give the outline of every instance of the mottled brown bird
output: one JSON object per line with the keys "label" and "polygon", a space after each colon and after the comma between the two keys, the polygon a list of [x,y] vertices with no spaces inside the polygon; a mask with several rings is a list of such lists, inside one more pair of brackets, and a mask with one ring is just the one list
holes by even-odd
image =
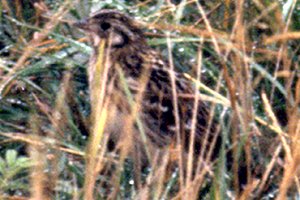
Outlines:
{"label": "mottled brown bird", "polygon": [[[163,59],[160,53],[150,47],[147,43],[145,36],[138,23],[127,15],[115,10],[107,10],[103,9],[93,14],[89,17],[76,23],[75,25],[86,32],[94,49],[94,53],[90,60],[90,67],[93,67],[96,63],[98,55],[100,42],[104,40],[108,41],[105,47],[105,58],[109,58],[108,64],[109,66],[106,97],[109,98],[109,117],[106,124],[105,132],[109,132],[116,141],[124,137],[123,133],[126,132],[124,123],[132,111],[124,85],[118,73],[118,67],[122,70],[129,90],[132,95],[134,100],[140,104],[138,108],[138,118],[139,118],[151,149],[164,149],[170,144],[176,144],[177,140],[179,134],[182,145],[186,151],[189,145],[190,135],[192,128],[192,117],[195,109],[194,104],[194,98],[195,90],[191,81],[186,79],[182,74],[171,70],[168,62]],[[195,138],[194,153],[199,153],[206,134],[208,135],[208,144],[210,144],[216,134],[214,122],[208,129],[210,119],[207,105],[203,102],[199,100],[195,126]],[[143,147],[140,131],[138,124],[134,122],[132,134],[134,139],[133,142]],[[174,93],[171,76],[173,74],[175,78],[175,84],[177,96],[174,102]],[[93,72],[90,72],[90,78],[93,78]],[[176,125],[176,114],[178,118]],[[217,142],[221,142],[218,137]]]}

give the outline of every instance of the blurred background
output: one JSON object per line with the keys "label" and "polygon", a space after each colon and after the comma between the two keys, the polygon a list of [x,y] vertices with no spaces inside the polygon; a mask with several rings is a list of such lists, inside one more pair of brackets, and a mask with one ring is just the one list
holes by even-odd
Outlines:
{"label": "blurred background", "polygon": [[[240,1],[220,0],[203,1],[199,0],[131,0],[63,0],[0,0],[0,195],[0,199],[90,199],[87,193],[91,192],[94,199],[279,199],[286,198],[299,199],[300,129],[300,70],[299,66],[300,44],[300,2],[291,0],[244,0]],[[87,172],[86,152],[89,147],[89,117],[92,106],[89,99],[87,71],[88,62],[92,50],[83,32],[72,26],[74,22],[85,17],[102,8],[116,9],[127,14],[141,23],[149,45],[158,51],[168,60],[167,33],[171,36],[171,46],[173,61],[177,71],[187,74],[203,95],[203,99],[212,107],[211,112],[220,127],[223,140],[218,158],[192,180],[185,183],[179,183],[178,168],[144,167],[139,178],[141,183],[137,188],[131,157],[127,158],[122,164],[122,168],[115,167],[120,160],[117,154],[99,150],[98,163],[102,165],[91,173]],[[201,65],[201,83],[194,82],[199,65]],[[87,184],[90,176],[95,176],[95,180],[91,185]],[[229,158],[227,152],[233,152]],[[198,59],[200,51],[202,59]]]}

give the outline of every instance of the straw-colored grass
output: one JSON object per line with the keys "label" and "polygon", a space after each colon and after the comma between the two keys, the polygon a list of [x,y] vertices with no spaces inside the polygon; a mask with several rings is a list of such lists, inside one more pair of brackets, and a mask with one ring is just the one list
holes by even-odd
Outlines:
{"label": "straw-colored grass", "polygon": [[[89,1],[85,0],[67,1],[42,1],[18,0],[14,1],[0,0],[0,37],[0,199],[199,199],[297,199],[300,193],[299,171],[300,159],[300,109],[299,33],[300,3],[296,1],[281,2],[277,1],[221,1],[217,0],[209,1],[183,0],[179,1]],[[147,71],[143,72],[139,93],[132,96],[122,70],[118,65],[116,70],[125,92],[130,111],[123,123],[122,131],[126,137],[119,145],[117,151],[109,151],[106,128],[112,112],[108,106],[110,100],[106,94],[111,85],[108,80],[110,41],[102,41],[96,65],[89,66],[88,59],[91,54],[91,48],[84,35],[71,25],[74,21],[88,15],[92,9],[105,7],[123,10],[133,16],[144,30],[150,46],[160,51],[172,70],[183,72],[185,77],[195,86],[194,94],[177,94],[174,74],[171,70],[173,104],[177,105],[180,97],[195,99],[188,153],[184,152],[179,135],[180,118],[175,106],[177,142],[159,151],[150,146],[139,113],[148,78]],[[196,123],[196,116],[199,100],[206,102],[210,108],[210,124],[215,120],[222,139],[220,146],[214,145],[217,135],[212,142],[205,137],[199,157],[194,156],[194,138]],[[142,155],[147,162],[139,162],[140,152],[133,152],[134,136],[139,133],[146,153]],[[218,158],[211,160],[214,147],[219,149]]]}

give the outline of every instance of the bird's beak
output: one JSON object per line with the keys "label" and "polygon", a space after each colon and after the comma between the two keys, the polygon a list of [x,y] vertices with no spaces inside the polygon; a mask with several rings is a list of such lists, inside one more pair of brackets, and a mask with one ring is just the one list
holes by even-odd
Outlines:
{"label": "bird's beak", "polygon": [[73,24],[74,26],[83,30],[88,30],[88,20],[87,19],[83,19],[81,20],[80,20],[76,22]]}

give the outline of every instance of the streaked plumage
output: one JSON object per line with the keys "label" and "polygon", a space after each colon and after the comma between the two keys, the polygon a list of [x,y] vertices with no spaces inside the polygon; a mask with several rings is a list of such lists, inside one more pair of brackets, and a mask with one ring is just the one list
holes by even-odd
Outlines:
{"label": "streaked plumage", "polygon": [[[111,99],[109,109],[111,112],[108,119],[106,132],[109,132],[115,140],[121,137],[125,119],[130,114],[130,108],[123,87],[115,69],[120,66],[124,74],[131,93],[136,97],[143,84],[140,80],[146,81],[145,90],[142,95],[140,108],[138,113],[147,136],[154,148],[158,147],[162,149],[171,143],[176,142],[174,106],[170,73],[174,73],[176,80],[176,90],[178,94],[178,111],[180,122],[180,134],[185,147],[188,147],[192,123],[192,115],[194,108],[194,99],[181,97],[187,94],[193,95],[195,91],[190,80],[188,80],[180,73],[171,71],[168,63],[161,57],[160,53],[151,48],[147,43],[144,35],[138,24],[128,16],[115,10],[100,10],[86,19],[75,24],[86,32],[94,49],[94,54],[91,58],[89,67],[94,66],[97,58],[100,41],[104,39],[110,40],[111,47],[106,47],[106,52],[109,52],[110,64],[108,86],[113,80],[113,90],[107,93]],[[200,100],[197,114],[195,152],[198,153],[200,149],[207,129],[209,118],[208,106]],[[215,132],[215,125],[213,122],[211,128],[207,131],[209,134],[209,143],[212,139]],[[132,142],[140,143],[139,134],[136,128],[133,133],[134,141]],[[146,73],[146,79],[141,77],[143,73]]]}

